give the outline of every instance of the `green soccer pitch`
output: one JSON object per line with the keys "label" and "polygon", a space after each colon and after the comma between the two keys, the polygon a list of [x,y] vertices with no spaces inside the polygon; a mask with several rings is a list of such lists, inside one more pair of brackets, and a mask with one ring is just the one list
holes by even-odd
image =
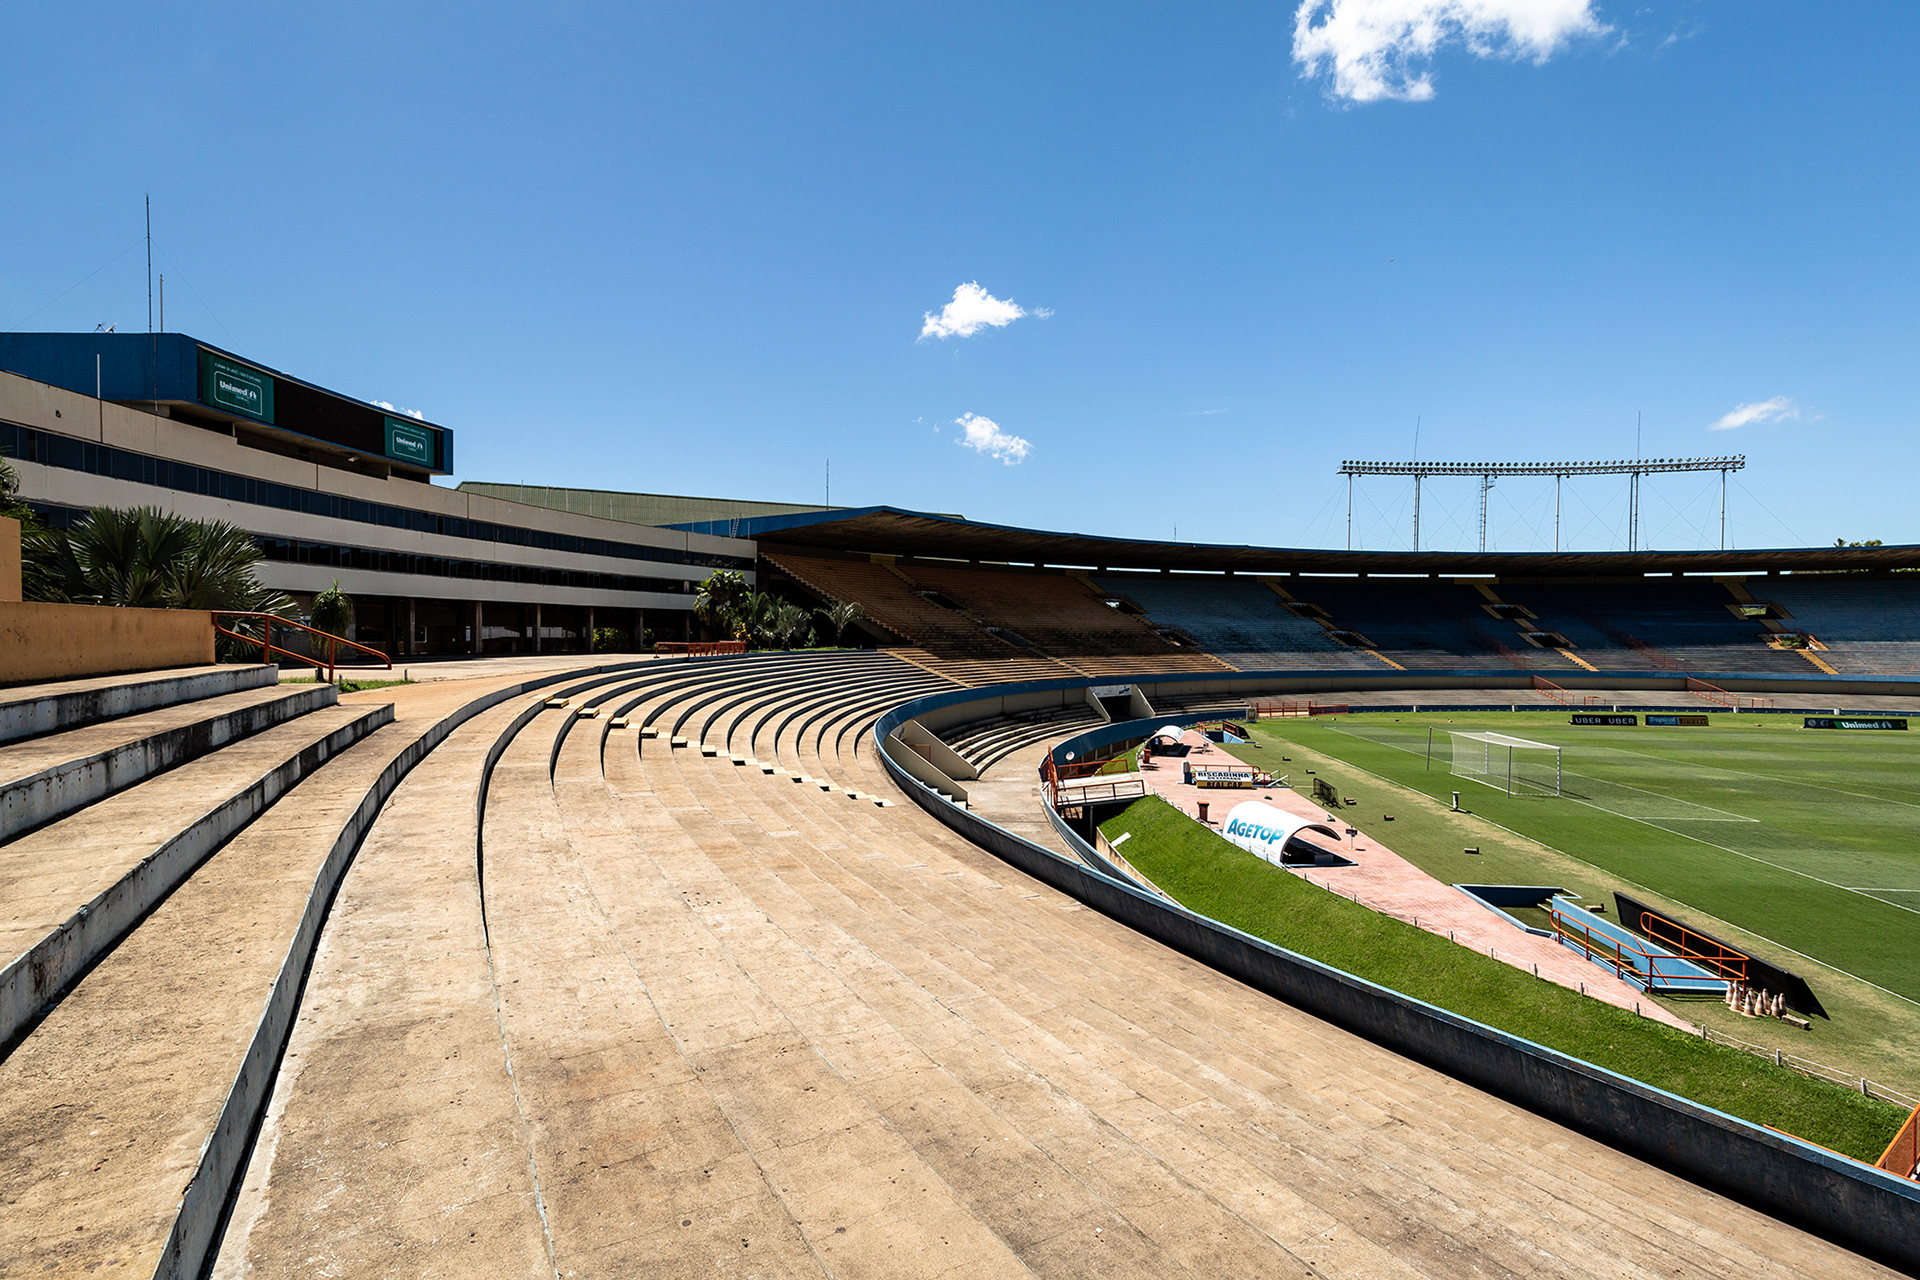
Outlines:
{"label": "green soccer pitch", "polygon": [[[1247,758],[1295,775],[1293,784],[1306,792],[1304,768],[1271,759],[1290,742],[1442,802],[1456,789],[1470,814],[1550,847],[1705,917],[1717,918],[1910,1001],[1920,1001],[1920,733],[1803,729],[1798,715],[1714,714],[1708,727],[1573,727],[1567,711],[1507,713],[1386,713],[1260,722]],[[1563,748],[1564,796],[1521,796],[1450,774],[1451,730],[1495,730]],[[1426,867],[1453,882],[1471,878],[1472,863]],[[1354,816],[1388,846],[1398,848],[1395,829]]]}

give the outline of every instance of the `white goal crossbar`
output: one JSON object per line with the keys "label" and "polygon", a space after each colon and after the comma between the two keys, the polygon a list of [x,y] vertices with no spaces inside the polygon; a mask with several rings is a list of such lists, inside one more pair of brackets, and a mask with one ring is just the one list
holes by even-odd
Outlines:
{"label": "white goal crossbar", "polygon": [[1495,732],[1448,731],[1452,740],[1451,773],[1506,791],[1510,795],[1534,794],[1558,796],[1562,794],[1562,763],[1560,747]]}

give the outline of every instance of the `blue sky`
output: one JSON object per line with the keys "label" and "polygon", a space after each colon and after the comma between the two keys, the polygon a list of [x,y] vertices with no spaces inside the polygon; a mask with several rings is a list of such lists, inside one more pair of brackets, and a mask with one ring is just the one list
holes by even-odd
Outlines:
{"label": "blue sky", "polygon": [[[1344,546],[1343,458],[1406,458],[1442,458],[1517,460],[1631,456],[1638,414],[1647,456],[1744,452],[1729,521],[1736,546],[1920,537],[1910,485],[1920,454],[1920,132],[1911,77],[1920,5],[1481,0],[1491,25],[1464,27],[1460,0],[1316,0],[1272,5],[46,6],[7,3],[0,49],[0,127],[9,179],[0,210],[0,328],[145,328],[141,198],[150,191],[168,325],[351,394],[417,409],[457,430],[462,478],[819,501],[830,456],[834,502],[957,511],[979,519],[1127,536]],[[1717,479],[1649,481],[1642,543],[1676,548],[1717,542]],[[1551,484],[1511,482],[1493,492],[1491,543],[1513,549],[1551,545]],[[1567,487],[1569,545],[1624,546],[1624,484],[1596,479]],[[1405,546],[1410,487],[1382,479],[1361,484],[1355,542]],[[1477,541],[1477,490],[1463,481],[1430,484],[1423,520],[1431,547]],[[964,284],[1027,314],[965,335],[922,332]]]}

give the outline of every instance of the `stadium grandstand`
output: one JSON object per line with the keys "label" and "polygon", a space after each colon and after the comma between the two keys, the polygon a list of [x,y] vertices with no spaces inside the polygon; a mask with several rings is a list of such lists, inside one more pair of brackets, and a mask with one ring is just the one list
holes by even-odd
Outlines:
{"label": "stadium grandstand", "polygon": [[[1144,797],[1150,771],[1132,749],[1168,725],[1225,742],[1235,718],[1426,702],[1559,712],[1570,697],[1632,709],[1721,709],[1740,699],[1892,719],[1920,712],[1920,546],[1541,553],[1361,552],[1131,540],[994,525],[947,514],[467,483],[452,490],[453,430],[333,393],[183,335],[0,335],[0,440],[33,512],[56,527],[94,507],[147,505],[241,524],[267,553],[262,581],[307,603],[336,578],[362,608],[349,634],[412,682],[348,691],[246,660],[217,662],[209,616],[21,601],[17,558],[0,557],[0,1186],[0,1251],[9,1274],[271,1275],[1194,1276],[1626,1275],[1872,1277],[1920,1267],[1920,1106],[1899,1105],[1877,1164],[1466,1017],[1238,929],[1175,901],[1092,822],[1099,797]],[[697,587],[718,569],[808,609],[860,605],[843,647],[755,653],[693,616]],[[1624,980],[1616,952],[1614,1012],[1676,1054],[1705,1036]],[[709,653],[584,653],[602,626],[709,645]],[[1363,820],[1329,787],[1299,798],[1322,831]],[[1834,1089],[1842,1104],[1896,1109],[1862,1071]],[[1790,1063],[1739,1059],[1798,1082]]]}

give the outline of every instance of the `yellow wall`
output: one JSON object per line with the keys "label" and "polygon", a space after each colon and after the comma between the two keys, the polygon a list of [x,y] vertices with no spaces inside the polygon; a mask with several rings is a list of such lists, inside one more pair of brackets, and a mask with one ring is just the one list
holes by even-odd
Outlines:
{"label": "yellow wall", "polygon": [[20,523],[12,518],[0,517],[0,602],[17,602],[23,600]]}
{"label": "yellow wall", "polygon": [[211,664],[215,658],[211,615],[205,611],[119,608],[81,605],[0,601],[0,684],[77,678],[118,673]]}

